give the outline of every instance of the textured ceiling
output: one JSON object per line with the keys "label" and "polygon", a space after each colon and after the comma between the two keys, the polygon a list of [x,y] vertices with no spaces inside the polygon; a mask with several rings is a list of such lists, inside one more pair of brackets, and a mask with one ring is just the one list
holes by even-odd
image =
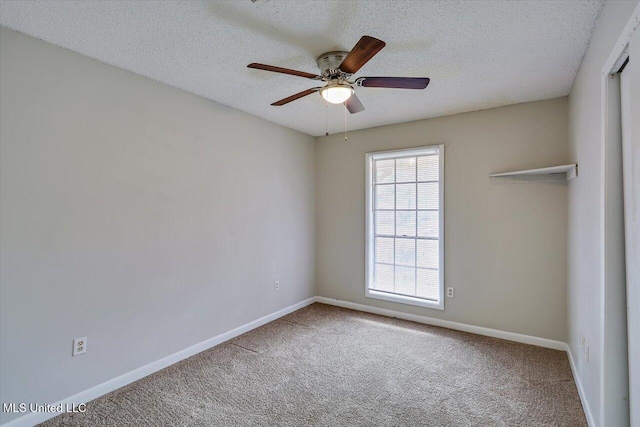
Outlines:
{"label": "textured ceiling", "polygon": [[349,130],[359,129],[560,96],[568,94],[582,59],[603,1],[375,1],[278,1],[274,0],[196,1],[1,1],[0,5],[0,24],[99,60],[140,74],[314,136],[325,134],[327,113],[330,133],[341,132],[344,127],[343,106],[331,106],[327,109],[319,94],[315,94],[281,107],[271,107],[270,103],[316,85],[317,81],[245,68],[248,63],[258,62],[316,73],[315,60],[321,53],[332,50],[348,50],[365,34],[384,40],[388,45],[355,76],[423,76],[432,78],[426,90],[357,88],[357,93],[367,110],[347,117]]}

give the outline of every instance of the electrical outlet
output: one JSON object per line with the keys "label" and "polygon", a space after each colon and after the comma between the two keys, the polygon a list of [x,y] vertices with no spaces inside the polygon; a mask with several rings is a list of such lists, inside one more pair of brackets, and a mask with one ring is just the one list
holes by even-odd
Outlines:
{"label": "electrical outlet", "polygon": [[454,288],[452,287],[447,287],[447,297],[453,298],[454,296]]}
{"label": "electrical outlet", "polygon": [[275,281],[274,284],[274,291],[279,291],[280,286],[280,282],[279,281]]}
{"label": "electrical outlet", "polygon": [[80,337],[82,338],[77,338],[73,340],[73,349],[72,356],[77,356],[86,353],[87,349],[87,337]]}

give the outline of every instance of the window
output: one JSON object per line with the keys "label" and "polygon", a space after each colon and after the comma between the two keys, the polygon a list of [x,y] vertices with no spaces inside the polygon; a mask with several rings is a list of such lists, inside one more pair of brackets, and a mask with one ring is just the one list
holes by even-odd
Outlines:
{"label": "window", "polygon": [[443,279],[443,145],[387,152],[370,153],[366,155],[367,184],[366,281],[366,296],[386,300],[444,310]]}

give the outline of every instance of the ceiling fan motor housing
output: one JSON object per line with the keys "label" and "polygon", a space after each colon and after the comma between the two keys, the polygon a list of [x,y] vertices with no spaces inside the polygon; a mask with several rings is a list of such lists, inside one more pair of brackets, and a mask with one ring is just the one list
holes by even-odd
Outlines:
{"label": "ceiling fan motor housing", "polygon": [[329,79],[339,77],[342,79],[347,79],[352,75],[343,72],[339,68],[343,61],[349,53],[344,51],[333,51],[322,54],[316,60],[318,68],[322,71],[322,76]]}

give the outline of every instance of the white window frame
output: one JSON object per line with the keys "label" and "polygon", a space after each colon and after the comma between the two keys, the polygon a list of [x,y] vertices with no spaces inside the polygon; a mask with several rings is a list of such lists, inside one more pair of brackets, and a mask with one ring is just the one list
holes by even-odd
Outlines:
{"label": "white window frame", "polygon": [[[365,192],[366,196],[365,211],[366,218],[365,249],[365,297],[440,310],[444,310],[444,179],[444,144],[436,145],[413,148],[366,153],[366,180]],[[374,160],[381,160],[402,157],[414,157],[432,154],[438,152],[439,158],[439,269],[439,300],[437,301],[379,291],[370,288],[370,283],[374,278],[374,268],[375,258],[373,240],[375,236],[373,208]]]}

